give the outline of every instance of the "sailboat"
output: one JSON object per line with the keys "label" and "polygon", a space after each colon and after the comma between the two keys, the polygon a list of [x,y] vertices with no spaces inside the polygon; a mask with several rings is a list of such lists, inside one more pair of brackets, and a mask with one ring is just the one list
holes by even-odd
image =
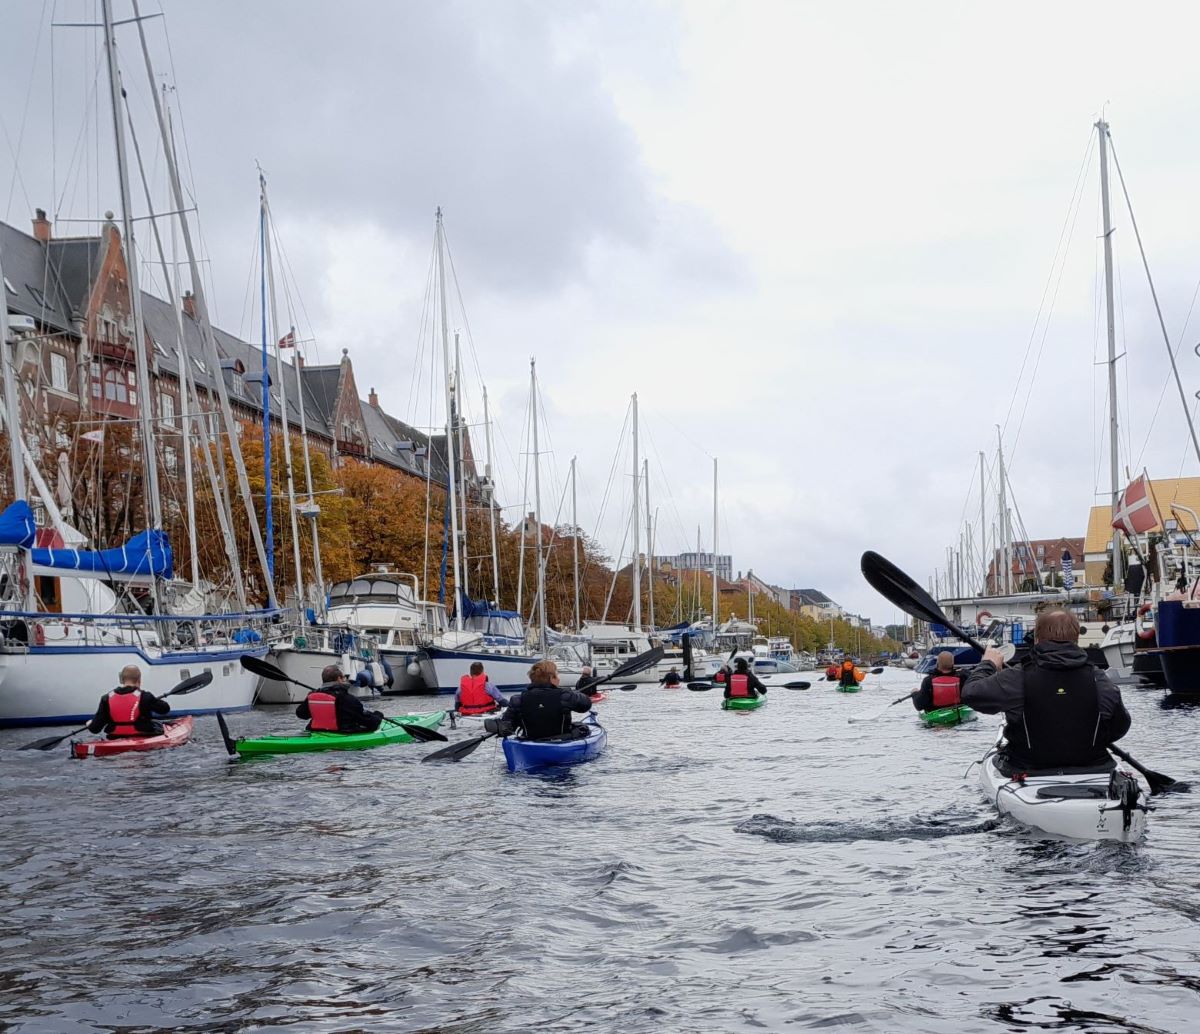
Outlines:
{"label": "sailboat", "polygon": [[[21,348],[20,334],[11,337],[6,303],[0,306],[0,360],[16,498],[0,520],[0,564],[7,574],[0,649],[0,726],[76,722],[91,716],[101,693],[112,687],[122,666],[136,663],[142,670],[142,687],[159,695],[197,672],[211,671],[213,683],[188,697],[176,714],[195,714],[251,707],[255,678],[241,668],[237,658],[246,651],[261,655],[263,615],[248,613],[239,577],[237,612],[189,617],[167,612],[165,587],[173,575],[173,556],[163,528],[155,449],[156,434],[129,183],[122,92],[110,0],[101,1],[121,203],[122,233],[111,227],[109,239],[119,243],[128,286],[128,311],[133,333],[126,343],[134,361],[139,398],[138,429],[146,470],[147,528],[123,546],[106,550],[69,549],[65,541],[38,549],[32,511],[25,497],[25,469],[37,483],[40,499],[54,515],[50,496],[22,442],[11,341]],[[211,358],[217,364],[216,348],[203,305],[202,287],[187,219],[180,221]],[[177,212],[187,212],[177,171],[166,143],[166,127],[157,91],[152,90]],[[261,560],[261,543],[243,467],[240,484]],[[235,426],[222,380],[214,378],[228,430]],[[154,79],[142,24],[137,24],[150,83]],[[56,518],[56,531],[78,544],[79,535]],[[46,608],[38,611],[34,579],[38,578]],[[236,465],[241,462],[235,435],[229,433]]]}

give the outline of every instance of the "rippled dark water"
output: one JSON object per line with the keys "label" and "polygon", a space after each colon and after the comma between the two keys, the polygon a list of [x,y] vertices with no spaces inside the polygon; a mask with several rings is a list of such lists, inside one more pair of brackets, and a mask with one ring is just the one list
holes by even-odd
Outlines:
{"label": "rippled dark water", "polygon": [[[229,763],[211,719],[201,719],[192,745],[151,755],[83,761],[9,749],[38,733],[0,733],[4,834],[0,849],[0,1029],[8,1031],[235,1031],[285,1027],[306,1031],[707,1031],[839,1029],[888,1032],[1026,1031],[1183,1032],[1200,1030],[1200,794],[1162,798],[1142,846],[1071,844],[1040,839],[996,819],[965,770],[994,738],[994,718],[951,730],[925,730],[905,703],[871,723],[853,724],[916,683],[909,673],[890,670],[861,695],[776,690],[760,713],[722,713],[714,694],[641,687],[599,705],[610,739],[605,758],[549,776],[508,776],[491,741],[460,765],[419,765],[424,745]],[[1135,725],[1126,747],[1152,768],[1196,781],[1197,710],[1158,708],[1158,695],[1126,690]],[[238,732],[280,731],[297,723],[280,709],[230,717]],[[387,701],[385,711],[418,710],[432,701]]]}

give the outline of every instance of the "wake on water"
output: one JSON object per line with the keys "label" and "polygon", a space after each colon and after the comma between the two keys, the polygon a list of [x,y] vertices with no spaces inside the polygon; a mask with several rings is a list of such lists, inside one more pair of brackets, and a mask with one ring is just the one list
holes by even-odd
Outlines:
{"label": "wake on water", "polygon": [[735,827],[735,832],[761,836],[779,843],[826,843],[864,841],[928,840],[992,831],[1001,824],[998,816],[981,820],[972,814],[969,820],[952,816],[913,816],[904,820],[882,820],[878,822],[795,822],[766,814],[756,814]]}

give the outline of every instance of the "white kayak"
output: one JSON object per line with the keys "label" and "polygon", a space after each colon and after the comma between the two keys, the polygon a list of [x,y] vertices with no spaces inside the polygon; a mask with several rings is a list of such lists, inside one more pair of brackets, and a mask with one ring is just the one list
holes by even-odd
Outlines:
{"label": "white kayak", "polygon": [[980,762],[980,787],[1002,815],[1010,815],[1021,823],[1047,833],[1082,840],[1110,840],[1128,843],[1136,842],[1145,834],[1149,806],[1146,792],[1134,773],[1119,770],[1070,775],[1050,774],[1013,779],[1001,773],[994,762],[1000,740]]}

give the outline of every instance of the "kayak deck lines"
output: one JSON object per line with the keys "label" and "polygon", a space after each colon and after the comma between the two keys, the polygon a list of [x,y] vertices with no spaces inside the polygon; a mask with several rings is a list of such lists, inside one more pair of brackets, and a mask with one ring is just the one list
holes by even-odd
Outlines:
{"label": "kayak deck lines", "polygon": [[399,725],[392,723],[399,722],[435,729],[445,720],[447,711],[438,711],[411,715],[389,716],[379,728],[371,732],[355,733],[306,732],[294,735],[271,735],[260,737],[241,737],[234,743],[239,758],[296,753],[310,753],[334,750],[361,750],[394,744],[415,742],[413,737]]}

